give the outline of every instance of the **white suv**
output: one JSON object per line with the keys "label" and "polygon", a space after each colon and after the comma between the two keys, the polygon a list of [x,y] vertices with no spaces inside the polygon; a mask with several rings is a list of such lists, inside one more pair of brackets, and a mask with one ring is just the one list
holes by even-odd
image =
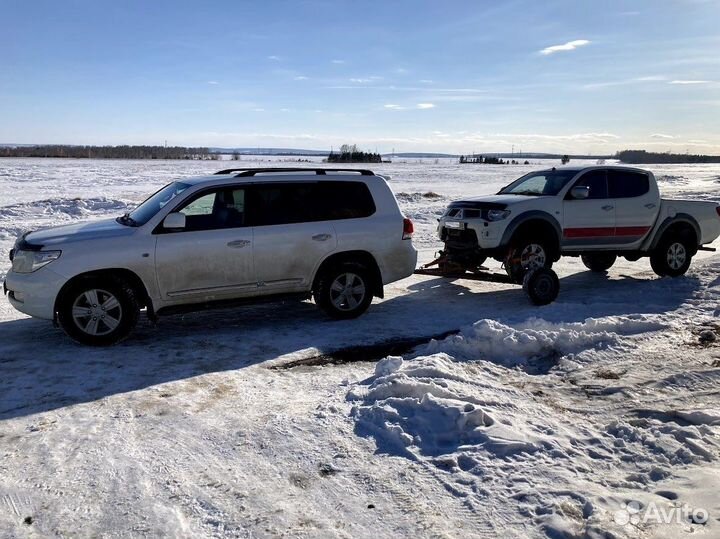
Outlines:
{"label": "white suv", "polygon": [[109,345],[128,336],[144,306],[149,317],[241,301],[294,296],[306,299],[312,295],[319,306],[333,318],[356,318],[368,308],[373,296],[383,297],[383,286],[413,274],[418,254],[412,244],[413,223],[403,216],[385,178],[363,169],[226,169],[212,176],[176,181],[160,189],[137,208],[119,218],[52,228],[23,234],[11,252],[12,267],[3,286],[13,307],[33,317],[56,320],[70,337],[89,345]]}

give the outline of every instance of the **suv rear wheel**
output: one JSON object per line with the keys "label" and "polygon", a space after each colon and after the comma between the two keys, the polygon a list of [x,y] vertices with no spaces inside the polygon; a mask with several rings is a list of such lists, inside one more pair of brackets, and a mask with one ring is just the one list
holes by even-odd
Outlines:
{"label": "suv rear wheel", "polygon": [[690,241],[685,237],[681,235],[671,235],[662,238],[650,257],[651,266],[654,272],[660,276],[668,276],[675,277],[680,276],[686,273],[691,263],[692,257],[691,253],[692,245]]}
{"label": "suv rear wheel", "polygon": [[325,271],[319,279],[316,291],[314,293],[316,303],[326,314],[336,319],[347,319],[356,318],[366,311],[372,301],[372,290],[370,273],[364,265],[357,263],[347,262],[335,266]]}
{"label": "suv rear wheel", "polygon": [[548,249],[547,242],[541,239],[538,238],[534,239],[528,239],[515,242],[509,250],[504,263],[506,272],[513,282],[521,284],[527,271],[531,269],[542,268],[551,268],[553,263]]}
{"label": "suv rear wheel", "polygon": [[614,254],[604,253],[593,253],[591,254],[585,254],[581,255],[581,259],[586,268],[594,272],[605,272],[613,266],[618,257]]}
{"label": "suv rear wheel", "polygon": [[73,339],[83,344],[95,346],[105,346],[114,344],[126,338],[137,323],[140,308],[135,291],[125,281],[92,277],[80,280],[65,291],[58,307],[58,321],[65,332]]}

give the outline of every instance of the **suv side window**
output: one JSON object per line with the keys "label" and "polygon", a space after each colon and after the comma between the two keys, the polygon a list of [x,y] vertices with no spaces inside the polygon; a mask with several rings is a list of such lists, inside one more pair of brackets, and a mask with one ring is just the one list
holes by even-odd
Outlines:
{"label": "suv side window", "polygon": [[607,175],[605,170],[592,170],[582,175],[576,182],[573,187],[578,186],[586,186],[590,188],[590,191],[588,199],[608,199],[608,190]]}
{"label": "suv side window", "polygon": [[186,203],[173,211],[185,213],[186,223],[185,231],[198,231],[241,227],[245,226],[245,213],[244,209],[245,195],[245,189],[232,189],[225,188],[209,192],[205,192],[193,197]]}
{"label": "suv side window", "polygon": [[251,222],[253,226],[263,226],[367,217],[375,212],[376,208],[368,187],[363,182],[341,181],[297,182],[283,184],[277,183],[253,186],[250,195],[252,202]]}
{"label": "suv side window", "polygon": [[330,181],[318,183],[318,212],[322,220],[332,220],[351,219],[368,217],[376,212],[376,208],[372,196],[366,184],[362,182],[342,181]]}
{"label": "suv side window", "polygon": [[609,170],[608,175],[609,193],[611,198],[627,198],[638,197],[648,193],[650,188],[648,175],[640,172],[619,170]]}

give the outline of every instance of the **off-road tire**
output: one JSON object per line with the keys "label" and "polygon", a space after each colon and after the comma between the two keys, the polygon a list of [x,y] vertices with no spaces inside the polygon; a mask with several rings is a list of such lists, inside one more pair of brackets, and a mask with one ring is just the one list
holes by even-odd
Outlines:
{"label": "off-road tire", "polygon": [[[552,268],[553,262],[548,240],[541,238],[530,238],[513,241],[504,262],[505,270],[511,281],[518,284],[522,284],[528,269],[536,267]],[[521,257],[529,248],[532,252],[531,246],[538,246],[542,250],[544,262],[541,266],[526,265],[521,262]]]}
{"label": "off-road tire", "polygon": [[[371,273],[365,265],[353,262],[346,262],[335,265],[324,271],[319,278],[314,295],[315,302],[329,317],[336,319],[351,319],[356,318],[365,312],[371,304],[373,296],[373,290]],[[350,300],[348,295],[338,290],[338,286],[347,287],[347,280],[343,276],[354,275],[353,286],[349,288],[342,288],[354,298]],[[361,282],[364,288],[364,294],[353,294],[352,291],[358,291]]]}
{"label": "off-road tire", "polygon": [[526,272],[523,281],[523,289],[533,304],[539,306],[546,305],[553,302],[558,296],[560,287],[558,276],[552,269],[546,268],[535,268]]}
{"label": "off-road tire", "polygon": [[[107,346],[115,344],[126,338],[137,324],[140,308],[137,292],[126,282],[120,279],[93,277],[79,279],[63,292],[58,305],[57,319],[60,325],[68,336],[79,343],[92,346]],[[74,308],[85,309],[89,312],[103,305],[94,306],[88,305],[79,308],[77,304],[88,303],[86,293],[94,290],[100,292],[100,298],[109,298],[104,293],[111,295],[116,299],[119,307],[107,311],[119,323],[112,329],[102,320],[98,320],[95,326],[100,334],[92,334],[80,327],[86,319],[88,324],[93,320],[92,314],[82,319],[73,315]]]}
{"label": "off-road tire", "polygon": [[691,263],[692,259],[694,247],[686,236],[674,234],[662,237],[656,248],[652,252],[650,258],[651,267],[656,274],[660,276],[665,276],[676,277],[684,275],[687,271]]}
{"label": "off-road tire", "polygon": [[581,255],[581,259],[583,263],[589,270],[594,272],[603,273],[610,269],[616,261],[618,257],[614,254],[606,253],[590,253]]}

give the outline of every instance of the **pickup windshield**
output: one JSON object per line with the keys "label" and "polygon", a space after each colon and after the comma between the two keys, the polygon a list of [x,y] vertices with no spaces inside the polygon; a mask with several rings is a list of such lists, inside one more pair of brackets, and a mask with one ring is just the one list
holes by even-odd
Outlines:
{"label": "pickup windshield", "polygon": [[532,172],[518,179],[501,190],[498,194],[507,194],[533,196],[554,196],[558,194],[577,173],[577,170],[552,170],[548,171]]}
{"label": "pickup windshield", "polygon": [[179,182],[173,182],[156,192],[143,202],[136,209],[122,217],[120,222],[132,226],[140,226],[145,224],[167,204],[178,195],[188,188],[191,185]]}

